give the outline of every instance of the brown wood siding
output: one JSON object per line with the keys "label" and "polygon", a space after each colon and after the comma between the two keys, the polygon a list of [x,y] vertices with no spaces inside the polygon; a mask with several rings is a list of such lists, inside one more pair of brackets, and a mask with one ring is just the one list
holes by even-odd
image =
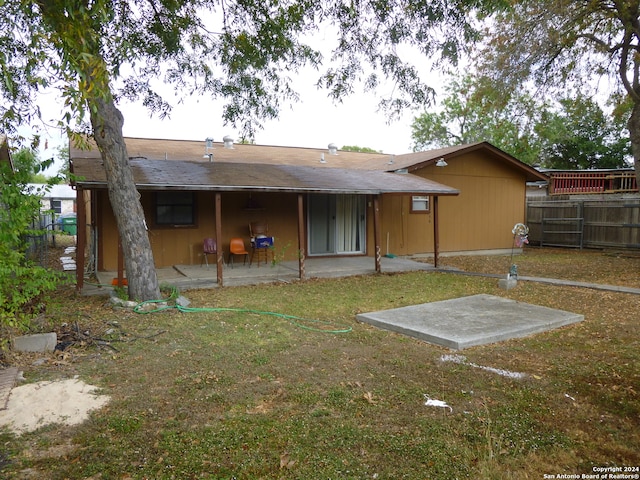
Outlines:
{"label": "brown wood siding", "polygon": [[387,254],[387,236],[389,239],[388,252],[395,255],[406,255],[429,252],[433,252],[433,214],[431,209],[429,213],[411,213],[411,196],[405,195],[384,195],[381,204],[381,254]]}
{"label": "brown wood siding", "polygon": [[[441,197],[439,202],[440,226],[440,252],[448,252],[486,250],[511,248],[513,243],[512,229],[515,224],[525,221],[525,196],[526,184],[524,175],[502,163],[492,161],[476,151],[466,155],[452,159],[446,167],[429,166],[414,173],[460,190],[460,195],[456,197]],[[422,253],[414,250],[407,253]]]}
{"label": "brown wood siding", "polygon": [[[287,260],[297,259],[297,194],[253,194],[252,199],[260,208],[248,208],[249,193],[222,193],[222,251],[228,256],[230,237],[242,237],[249,249],[249,222],[260,221],[269,223],[269,234],[275,237],[275,254]],[[202,262],[202,246],[204,237],[215,237],[215,215],[214,192],[197,192],[197,225],[193,227],[155,227],[153,220],[153,192],[143,192],[141,200],[143,205],[156,267],[160,268],[175,265],[196,265]],[[117,230],[115,221],[106,193],[102,190],[100,197],[100,215],[99,230],[101,237],[98,270],[117,270]]]}
{"label": "brown wood siding", "polygon": [[[447,252],[507,249],[513,246],[512,226],[525,220],[526,196],[526,179],[523,173],[502,162],[497,162],[480,152],[474,152],[452,159],[447,167],[428,166],[413,173],[460,190],[460,196],[441,196],[439,202],[440,224],[440,252]],[[433,209],[428,214],[411,213],[411,195],[383,195],[380,203],[381,217],[381,254],[387,254],[387,232],[389,236],[388,252],[395,255],[432,254],[434,247]],[[373,255],[374,247],[371,201],[368,205],[368,255]]]}

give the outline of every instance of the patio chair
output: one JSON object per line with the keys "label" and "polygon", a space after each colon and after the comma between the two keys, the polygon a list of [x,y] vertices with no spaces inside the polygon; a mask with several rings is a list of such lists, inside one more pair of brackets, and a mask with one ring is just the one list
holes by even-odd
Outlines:
{"label": "patio chair", "polygon": [[[213,238],[205,238],[203,242],[203,257],[201,263],[201,268],[203,263],[206,263],[208,269],[209,268],[208,255],[215,255],[217,260],[218,253],[216,240]],[[224,263],[224,257],[223,260]]]}
{"label": "patio chair", "polygon": [[245,247],[244,240],[238,237],[235,237],[230,239],[230,245],[229,262],[233,269],[234,263],[234,257],[237,255],[244,255],[244,260],[243,264],[246,264],[246,260],[249,259],[249,265],[251,265],[251,259],[248,252]]}
{"label": "patio chair", "polygon": [[273,237],[267,236],[269,228],[267,223],[259,222],[251,222],[249,224],[250,242],[252,251],[251,254],[251,262],[253,262],[257,253],[258,267],[259,267],[262,255],[264,257],[265,265],[268,261],[268,253],[270,248],[272,249],[274,241]]}

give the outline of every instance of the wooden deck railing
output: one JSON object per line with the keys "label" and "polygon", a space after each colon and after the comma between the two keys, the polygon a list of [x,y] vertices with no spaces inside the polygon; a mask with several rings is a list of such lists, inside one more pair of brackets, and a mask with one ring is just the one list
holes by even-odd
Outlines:
{"label": "wooden deck railing", "polygon": [[638,187],[634,171],[626,171],[614,172],[610,171],[594,172],[577,172],[566,172],[550,173],[551,178],[549,191],[550,195],[567,194],[613,193],[638,192]]}

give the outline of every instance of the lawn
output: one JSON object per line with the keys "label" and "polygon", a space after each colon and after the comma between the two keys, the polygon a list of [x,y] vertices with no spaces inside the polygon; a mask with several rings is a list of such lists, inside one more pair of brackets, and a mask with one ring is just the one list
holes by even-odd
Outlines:
{"label": "lawn", "polygon": [[[65,289],[49,299],[45,324],[62,332],[73,328],[86,333],[84,340],[51,357],[45,365],[33,366],[33,355],[13,356],[12,361],[22,366],[28,381],[78,376],[112,398],[111,403],[76,428],[54,425],[18,437],[6,431],[0,432],[0,475],[5,478],[72,479],[401,479],[537,479],[596,473],[598,467],[640,467],[640,296],[581,288],[559,287],[521,281],[510,291],[499,289],[497,279],[442,273],[409,273],[184,292],[199,311],[181,312],[174,309],[145,315],[106,306],[104,298],[82,298]],[[356,313],[454,298],[483,292],[586,315],[582,323],[527,338],[463,350],[467,364],[441,361],[449,350],[355,322]],[[521,275],[555,277],[640,287],[640,258],[627,254],[531,249],[514,259]],[[511,257],[443,257],[444,266],[499,273],[508,271]],[[526,374],[518,379],[475,367],[469,363]],[[447,403],[451,410],[425,405],[424,395]],[[110,340],[111,347],[96,344],[95,338]],[[286,314],[300,319],[262,314],[258,312]],[[238,311],[212,311],[216,308],[242,309]]]}

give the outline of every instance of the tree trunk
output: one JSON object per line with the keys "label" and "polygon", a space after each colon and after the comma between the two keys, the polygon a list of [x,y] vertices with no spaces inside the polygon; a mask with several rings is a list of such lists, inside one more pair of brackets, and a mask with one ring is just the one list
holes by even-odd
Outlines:
{"label": "tree trunk", "polygon": [[628,122],[628,127],[631,143],[635,169],[636,183],[640,190],[640,101],[635,101],[634,104],[631,115]]}
{"label": "tree trunk", "polygon": [[129,298],[139,301],[151,300],[160,298],[159,286],[151,247],[146,227],[144,214],[129,162],[128,155],[122,134],[123,116],[111,99],[98,98],[93,101],[90,109],[94,138],[100,150],[106,173],[110,201],[116,220],[121,239],[127,276]]}

